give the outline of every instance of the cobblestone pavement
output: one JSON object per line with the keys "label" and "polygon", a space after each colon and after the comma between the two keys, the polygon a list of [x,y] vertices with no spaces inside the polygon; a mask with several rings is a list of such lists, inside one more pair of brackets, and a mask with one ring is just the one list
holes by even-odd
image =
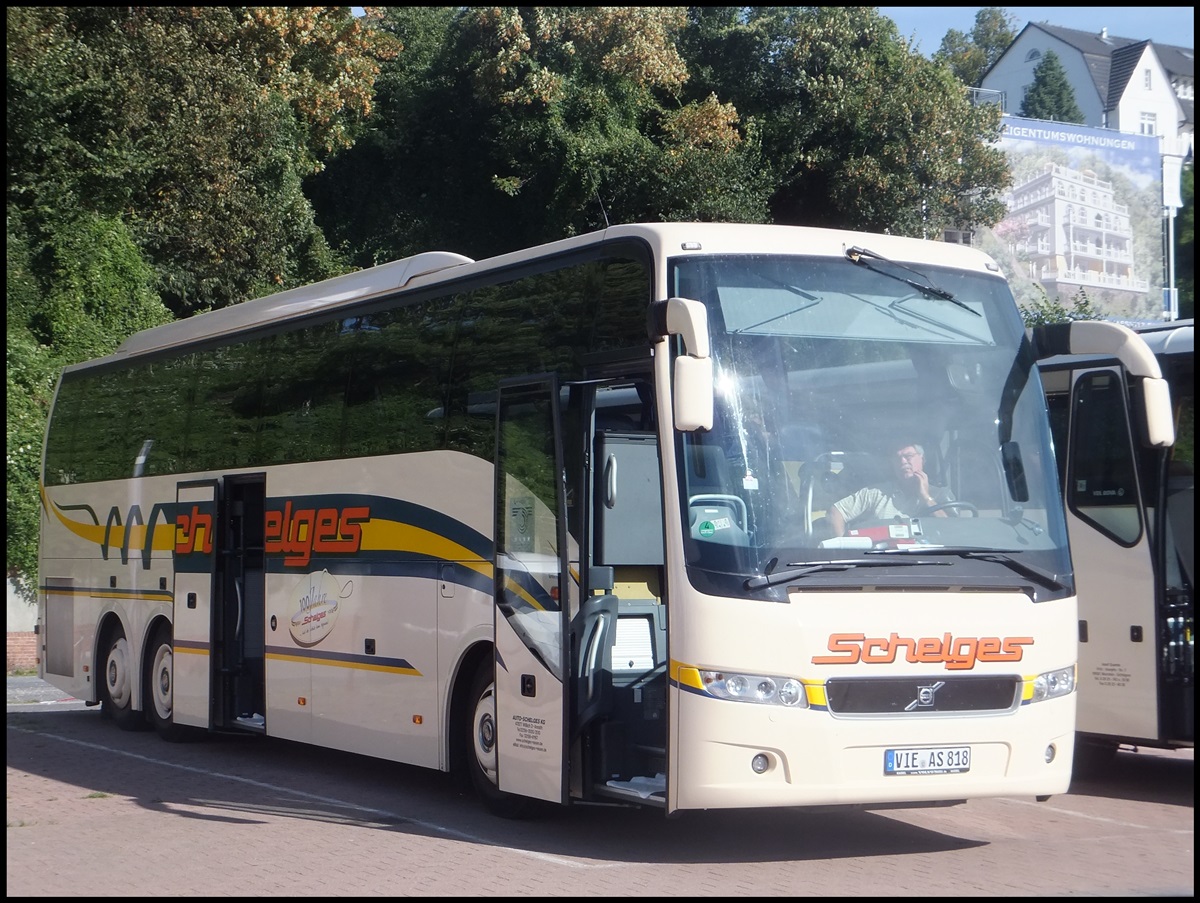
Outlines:
{"label": "cobblestone pavement", "polygon": [[9,679],[6,754],[8,896],[892,896],[1194,896],[1194,766],[1191,752],[1120,752],[1110,774],[1073,784],[1070,792],[1043,803],[1020,797],[979,800],[947,808],[878,810],[766,810],[694,812],[672,820],[653,810],[572,806],[526,822],[492,819],[445,774],[263,737],[214,737],[199,743],[165,744],[152,732],[122,732],[92,709],[28,678]]}

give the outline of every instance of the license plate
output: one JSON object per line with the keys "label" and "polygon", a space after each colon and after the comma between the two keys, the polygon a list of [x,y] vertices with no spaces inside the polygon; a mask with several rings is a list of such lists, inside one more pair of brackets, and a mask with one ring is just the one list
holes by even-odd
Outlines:
{"label": "license plate", "polygon": [[884,769],[886,775],[922,775],[964,773],[970,770],[971,747],[935,747],[885,750]]}

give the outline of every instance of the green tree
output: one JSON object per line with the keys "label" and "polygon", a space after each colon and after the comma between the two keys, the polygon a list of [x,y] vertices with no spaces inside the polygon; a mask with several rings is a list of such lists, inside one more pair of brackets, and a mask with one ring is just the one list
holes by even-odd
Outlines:
{"label": "green tree", "polygon": [[735,109],[713,96],[683,97],[688,71],[677,49],[677,34],[686,22],[682,8],[390,8],[383,24],[402,42],[419,48],[413,56],[403,55],[381,73],[375,123],[354,148],[342,154],[307,185],[329,239],[361,265],[439,246],[481,257],[603,227],[605,223],[649,219],[765,219],[770,169],[763,166],[754,134],[743,127]]}
{"label": "green tree", "polygon": [[982,8],[977,11],[974,26],[969,35],[954,29],[949,29],[943,38],[938,51],[934,55],[934,59],[945,63],[965,85],[979,87],[984,76],[1015,39],[1016,33],[1012,30],[1016,20],[1002,8]]}
{"label": "green tree", "polygon": [[994,105],[972,105],[965,87],[945,65],[910,51],[891,21],[870,7],[753,7],[749,8],[692,8],[690,28],[680,43],[693,74],[685,96],[695,98],[712,94],[733,105],[746,123],[761,134],[763,166],[770,167],[775,186],[770,203],[771,219],[781,223],[859,228],[913,235],[940,235],[943,229],[996,224],[1006,212],[1000,195],[1010,180],[1006,159],[996,145],[1000,132],[1000,110]]}
{"label": "green tree", "polygon": [[1047,51],[1043,59],[1034,69],[1034,79],[1022,102],[1019,115],[1027,118],[1083,124],[1084,116],[1076,102],[1074,92],[1058,57],[1053,51]]}
{"label": "green tree", "polygon": [[119,220],[80,210],[71,218],[63,218],[60,229],[39,244],[36,263],[18,211],[9,208],[6,233],[7,391],[7,445],[6,572],[31,602],[37,565],[41,447],[45,424],[58,372],[64,364],[111,353],[123,338],[136,331],[169,321],[171,316],[153,290],[154,274],[136,247],[127,227]]}
{"label": "green tree", "polygon": [[1194,170],[1191,164],[1184,167],[1181,176],[1181,186],[1183,205],[1177,213],[1175,231],[1176,253],[1175,269],[1179,300],[1179,314],[1181,318],[1194,318]]}
{"label": "green tree", "polygon": [[1039,286],[1040,296],[1028,305],[1018,305],[1024,322],[1027,327],[1077,320],[1097,320],[1104,319],[1103,314],[1094,306],[1084,289],[1079,289],[1066,306],[1060,299],[1051,299]]}
{"label": "green tree", "polygon": [[178,316],[214,308],[336,272],[302,191],[302,177],[318,169],[330,152],[347,144],[358,123],[369,113],[373,80],[380,60],[395,51],[390,38],[351,15],[349,8],[134,7],[8,7],[9,201],[23,211],[32,238],[54,231],[53,219],[63,211],[86,209],[123,218],[156,272],[158,292]]}

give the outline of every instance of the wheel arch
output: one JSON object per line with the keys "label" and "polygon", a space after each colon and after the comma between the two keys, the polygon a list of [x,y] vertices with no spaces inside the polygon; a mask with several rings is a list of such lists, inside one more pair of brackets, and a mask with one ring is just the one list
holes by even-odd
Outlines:
{"label": "wheel arch", "polygon": [[[125,619],[117,609],[111,608],[100,615],[94,638],[94,647],[92,656],[93,664],[92,672],[94,678],[91,682],[91,696],[98,703],[104,698],[101,689],[108,650],[116,631],[120,630],[129,642],[136,642],[137,638],[130,638],[130,629]],[[137,676],[131,689],[131,703],[136,708],[140,698],[140,686],[141,678]]]}
{"label": "wheel arch", "polygon": [[464,720],[470,717],[474,700],[470,698],[472,680],[478,668],[485,662],[494,658],[494,646],[490,640],[477,640],[465,649],[450,677],[451,689],[448,695],[448,708],[446,724],[444,749],[446,756],[446,766],[443,770],[450,772],[464,772],[468,751],[462,740],[463,731],[459,730]]}

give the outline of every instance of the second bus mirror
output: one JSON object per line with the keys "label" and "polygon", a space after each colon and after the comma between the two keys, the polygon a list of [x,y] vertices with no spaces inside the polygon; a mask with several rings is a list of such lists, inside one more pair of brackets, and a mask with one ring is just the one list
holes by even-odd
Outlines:
{"label": "second bus mirror", "polygon": [[1151,447],[1169,447],[1175,443],[1174,419],[1168,381],[1160,378],[1146,378],[1141,381],[1145,416],[1146,444]]}

